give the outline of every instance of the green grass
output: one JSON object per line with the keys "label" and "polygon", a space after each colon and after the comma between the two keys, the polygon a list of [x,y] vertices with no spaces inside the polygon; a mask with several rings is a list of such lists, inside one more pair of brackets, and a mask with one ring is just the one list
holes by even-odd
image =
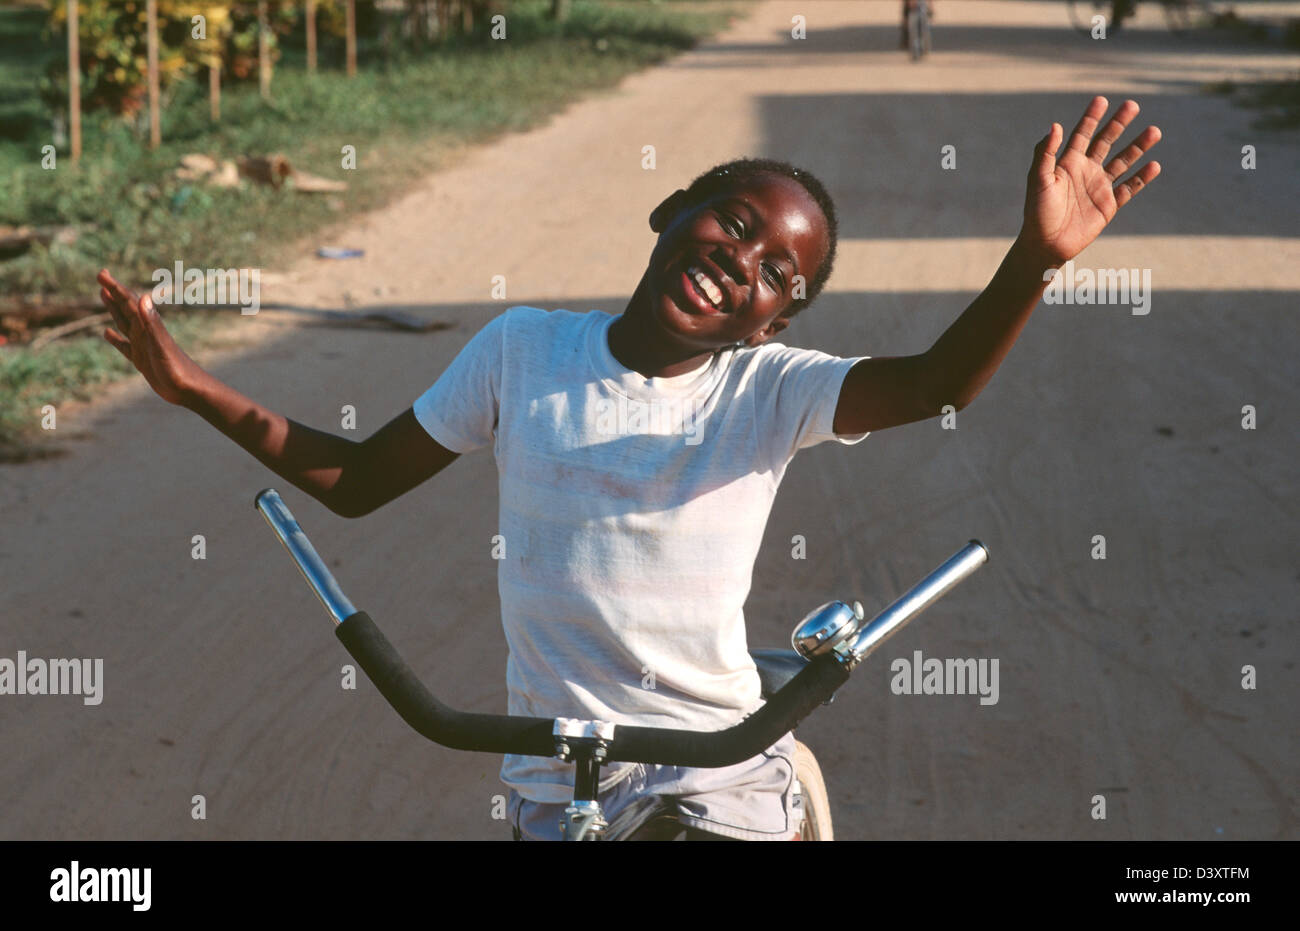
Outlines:
{"label": "green grass", "polygon": [[[588,92],[613,86],[627,74],[669,58],[719,30],[740,8],[726,3],[574,0],[569,20],[559,25],[546,19],[547,0],[520,0],[509,7],[505,42],[470,36],[417,52],[404,48],[382,58],[376,43],[361,45],[359,75],[350,81],[335,66],[334,46],[323,47],[322,70],[309,77],[291,40],[276,70],[269,104],[259,98],[255,83],[223,87],[221,124],[209,122],[206,83],[179,86],[162,111],[162,147],[149,151],[139,128],[96,112],[83,118],[83,158],[75,168],[61,151],[55,171],[41,169],[41,146],[51,141],[51,118],[36,92],[38,79],[58,53],[41,35],[46,17],[39,11],[0,8],[0,224],[74,225],[80,235],[72,245],[52,245],[0,263],[0,294],[92,295],[96,270],[108,266],[123,282],[148,283],[153,269],[171,266],[178,258],[191,267],[273,267],[301,237],[351,213],[375,209],[441,164],[450,149],[537,125]],[[34,354],[21,347],[0,348],[0,446],[13,448],[38,425],[40,404],[84,395],[86,388],[123,375],[125,363],[102,339],[70,337]],[[249,184],[225,191],[174,179],[180,156],[194,151],[220,159],[280,152],[298,169],[349,182],[345,195],[303,195]],[[343,170],[340,151],[345,144],[357,147],[357,171]],[[198,317],[190,337],[201,342],[205,328]]]}
{"label": "green grass", "polygon": [[1263,130],[1287,130],[1300,128],[1300,74],[1296,77],[1285,80],[1239,84],[1227,80],[1204,86],[1206,92],[1229,97],[1240,106],[1256,111],[1256,115],[1252,122],[1252,128]]}
{"label": "green grass", "polygon": [[51,53],[40,36],[47,16],[43,10],[29,7],[0,9],[0,162],[6,173],[18,162],[20,147],[38,139],[43,126],[49,125],[37,92],[37,81]]}
{"label": "green grass", "polygon": [[[55,407],[57,417],[60,406],[70,400],[87,401],[94,397],[96,387],[122,378],[135,371],[131,364],[99,336],[103,329],[101,325],[88,331],[92,335],[53,342],[36,353],[20,347],[0,349],[0,462],[19,462],[57,454],[61,450],[32,442],[35,435],[41,433],[42,409],[47,404]],[[199,311],[167,314],[167,328],[184,346],[210,341],[212,318]]]}
{"label": "green grass", "polygon": [[[1245,83],[1226,80],[1204,85],[1202,89],[1208,93],[1229,97],[1235,104],[1256,111],[1252,124],[1253,128],[1263,130],[1286,130],[1300,128],[1300,71],[1292,77],[1280,80]],[[1246,20],[1230,15],[1222,18],[1218,27],[1263,44],[1279,41],[1285,48],[1300,48],[1300,19],[1291,18],[1278,25]]]}
{"label": "green grass", "polygon": [[1256,128],[1275,129],[1292,129],[1300,127],[1300,77],[1288,80],[1253,85],[1245,91],[1245,105],[1262,112],[1255,122]]}

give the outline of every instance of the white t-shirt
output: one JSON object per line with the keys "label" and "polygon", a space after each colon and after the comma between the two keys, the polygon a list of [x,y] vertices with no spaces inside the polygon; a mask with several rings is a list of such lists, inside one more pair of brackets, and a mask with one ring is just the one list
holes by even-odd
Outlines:
{"label": "white t-shirt", "polygon": [[[710,731],[734,725],[761,704],[758,675],[747,650],[743,606],[750,589],[753,566],[777,487],[796,451],[827,440],[856,444],[867,435],[835,436],[832,426],[842,380],[859,357],[843,358],[778,344],[719,352],[697,370],[676,377],[648,379],[615,361],[606,337],[615,315],[516,306],[487,323],[413,406],[416,418],[439,444],[459,454],[492,444],[499,469],[500,532],[506,549],[497,569],[508,658],[508,712],[513,715],[575,718]],[[501,780],[532,802],[557,802],[571,799],[573,767],[553,759],[506,755]],[[602,770],[601,790],[615,783],[629,767],[618,763]]]}

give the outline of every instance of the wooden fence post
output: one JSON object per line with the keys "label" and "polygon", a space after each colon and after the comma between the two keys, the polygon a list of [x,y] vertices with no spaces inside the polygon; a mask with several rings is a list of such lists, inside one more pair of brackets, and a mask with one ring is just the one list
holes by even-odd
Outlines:
{"label": "wooden fence post", "polygon": [[306,42],[307,64],[308,73],[315,75],[317,68],[317,44],[316,21],[316,7],[315,0],[306,0]]}
{"label": "wooden fence post", "polygon": [[158,55],[157,8],[157,0],[146,0],[147,56],[147,76],[150,126],[150,148],[157,148],[160,144],[160,87]]}
{"label": "wooden fence post", "polygon": [[80,83],[79,52],[79,25],[77,0],[67,0],[68,24],[69,90],[69,125],[71,152],[71,157],[73,164],[77,163],[81,155]]}
{"label": "wooden fence post", "polygon": [[210,115],[213,122],[220,122],[220,64],[210,64],[209,69]]}
{"label": "wooden fence post", "polygon": [[271,78],[270,69],[266,0],[258,0],[257,8],[258,16],[258,63],[260,95],[265,100],[270,100],[270,82]]}
{"label": "wooden fence post", "polygon": [[346,0],[346,72],[348,77],[355,77],[356,71],[356,33],[355,10],[355,0]]}

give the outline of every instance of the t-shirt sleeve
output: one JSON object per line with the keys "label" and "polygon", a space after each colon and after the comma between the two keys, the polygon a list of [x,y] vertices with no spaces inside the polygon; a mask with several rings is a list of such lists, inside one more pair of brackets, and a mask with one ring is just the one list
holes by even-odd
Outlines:
{"label": "t-shirt sleeve", "polygon": [[490,445],[494,441],[500,402],[507,312],[497,316],[472,337],[442,374],[412,405],[416,419],[438,443],[455,453],[462,454]]}
{"label": "t-shirt sleeve", "polygon": [[760,447],[769,453],[769,461],[777,465],[787,463],[799,450],[832,440],[848,445],[856,444],[866,437],[867,433],[837,435],[832,427],[844,378],[856,362],[869,357],[838,357],[820,351],[784,346],[770,345],[760,349],[761,356],[754,377],[755,399]]}

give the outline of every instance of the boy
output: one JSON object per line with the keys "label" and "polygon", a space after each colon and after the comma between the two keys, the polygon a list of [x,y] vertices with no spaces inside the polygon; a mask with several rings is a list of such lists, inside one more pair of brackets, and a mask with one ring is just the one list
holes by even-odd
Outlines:
{"label": "boy", "polygon": [[[836,247],[836,215],[829,197],[816,178],[785,163],[747,158],[713,169],[661,202],[649,219],[659,239],[634,294],[622,315],[512,308],[486,325],[412,407],[361,444],[312,430],[261,407],[205,373],[170,339],[148,297],[136,298],[101,271],[102,296],[118,327],[104,332],[165,400],[191,408],[281,476],[343,516],[366,515],[440,471],[461,454],[493,443],[501,480],[500,530],[508,550],[499,567],[510,713],[715,730],[734,724],[760,704],[757,675],[747,653],[742,609],[767,515],[788,462],[799,449],[825,441],[858,443],[867,433],[965,408],[990,379],[1043,294],[1049,272],[1079,253],[1160,169],[1155,161],[1119,180],[1160,138],[1154,126],[1108,163],[1105,157],[1139,110],[1130,100],[1097,132],[1109,104],[1100,96],[1091,101],[1064,150],[1058,123],[1036,147],[1029,178],[1022,230],[988,287],[925,354],[897,358],[837,357],[769,342],[816,297],[830,274]],[[622,764],[605,768],[599,797],[609,819],[648,794],[668,799],[687,828],[701,838],[788,839],[798,834],[789,734],[768,751],[738,766],[711,770]],[[570,787],[568,767],[553,760],[507,756],[502,771],[516,837],[554,838]]]}

